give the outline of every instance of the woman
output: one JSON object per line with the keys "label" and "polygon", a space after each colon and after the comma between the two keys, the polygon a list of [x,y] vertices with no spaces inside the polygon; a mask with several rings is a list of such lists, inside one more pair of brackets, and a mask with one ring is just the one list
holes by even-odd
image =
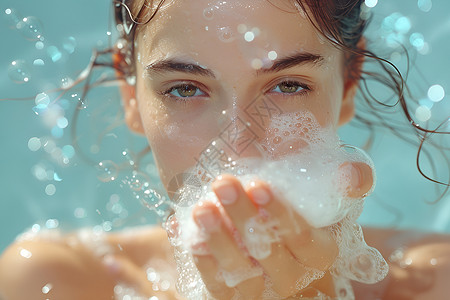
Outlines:
{"label": "woman", "polygon": [[[179,191],[179,185],[175,178],[196,166],[212,140],[222,136],[230,126],[235,129],[233,148],[236,156],[251,157],[266,151],[274,159],[303,148],[311,141],[302,134],[286,143],[277,142],[272,112],[278,110],[281,116],[302,112],[300,126],[304,128],[326,128],[334,131],[353,117],[355,95],[361,75],[363,58],[373,56],[364,49],[364,40],[361,36],[365,24],[360,17],[360,1],[295,1],[201,1],[175,0],[160,4],[141,1],[117,4],[118,17],[123,23],[120,28],[127,41],[119,41],[115,59],[120,76],[127,76],[129,80],[121,86],[126,121],[131,130],[146,135],[159,169],[161,179],[169,193]],[[281,200],[283,196],[263,180],[244,188],[236,177],[223,176],[214,180],[211,186],[221,205],[202,201],[194,207],[193,216],[197,227],[209,237],[193,245],[194,260],[206,288],[205,293],[220,299],[230,299],[237,295],[244,299],[261,299],[269,277],[277,300],[321,295],[346,298],[338,294],[329,270],[339,255],[336,242],[328,232],[312,226],[297,212],[293,218],[285,218],[291,208]],[[175,267],[164,232],[159,229],[148,229],[138,232],[101,236],[79,233],[62,237],[36,237],[13,244],[0,259],[0,292],[7,299],[53,298],[72,299],[109,299],[114,296],[137,293],[146,297],[177,298],[171,272]],[[390,274],[379,286],[355,285],[356,299],[434,299],[446,295],[445,279],[450,269],[447,262],[450,245],[447,238],[436,236],[417,241],[394,258]],[[228,228],[233,228],[243,236],[243,221],[257,214],[260,206],[281,221],[276,229],[283,233],[282,239],[272,244],[270,255],[256,261],[237,243]],[[361,199],[373,186],[372,170],[367,163],[351,163],[347,165],[350,179],[346,188],[349,198]],[[387,256],[400,246],[388,242],[404,233],[374,230],[366,230],[366,240]],[[231,286],[216,276],[219,270],[233,271],[240,266],[254,266],[262,266],[263,272],[240,281]],[[322,271],[321,276],[305,285],[297,283],[310,267]],[[402,102],[402,81],[393,76],[393,87],[397,88]],[[161,277],[168,278],[165,285],[147,270],[151,267]],[[246,146],[249,139],[266,148],[261,150]],[[265,103],[265,111],[254,109],[255,103]],[[168,232],[176,231],[177,222],[171,221]],[[136,23],[130,22],[127,7]],[[303,228],[299,231],[294,229],[299,223]]]}

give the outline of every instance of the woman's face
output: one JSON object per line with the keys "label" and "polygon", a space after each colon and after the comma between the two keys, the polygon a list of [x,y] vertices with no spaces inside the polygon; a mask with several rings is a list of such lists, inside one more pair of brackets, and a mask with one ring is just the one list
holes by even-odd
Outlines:
{"label": "woman's face", "polygon": [[154,154],[163,183],[167,186],[172,179],[197,163],[197,158],[212,140],[229,133],[230,128],[235,128],[235,139],[243,141],[251,135],[252,139],[262,140],[267,138],[271,117],[300,111],[311,113],[321,126],[336,129],[339,124],[345,122],[351,105],[345,103],[353,101],[351,90],[344,77],[344,55],[316,32],[312,24],[289,0],[176,0],[167,3],[147,25],[139,26],[136,35],[137,46],[135,55],[137,67],[136,95],[137,105],[133,103],[126,105],[128,116],[134,116],[138,110],[143,129]]}

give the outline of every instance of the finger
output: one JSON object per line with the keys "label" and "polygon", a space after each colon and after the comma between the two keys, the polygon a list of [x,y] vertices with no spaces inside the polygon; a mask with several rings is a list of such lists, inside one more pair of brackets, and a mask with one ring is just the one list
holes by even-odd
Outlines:
{"label": "finger", "polygon": [[328,269],[334,262],[338,254],[338,247],[330,232],[326,229],[319,229],[313,228],[298,214],[291,209],[290,210],[278,199],[274,197],[269,186],[262,181],[256,181],[248,188],[248,192],[253,202],[259,205],[266,211],[269,217],[278,221],[281,238],[291,253],[303,264],[308,267],[323,271]]}
{"label": "finger", "polygon": [[226,175],[215,181],[212,186],[215,193],[223,205],[224,209],[241,236],[250,254],[259,261],[265,272],[272,279],[272,288],[279,294],[284,297],[295,293],[303,281],[306,274],[306,270],[285,247],[277,242],[279,241],[273,233],[270,222],[266,223],[259,217],[257,208],[250,199],[238,180],[238,179],[230,175]]}
{"label": "finger", "polygon": [[202,279],[210,294],[216,299],[231,299],[235,293],[234,289],[227,286],[223,280],[218,280],[219,269],[216,261],[212,255],[193,255],[194,260],[195,264],[201,275]]}
{"label": "finger", "polygon": [[361,162],[345,162],[340,166],[340,170],[343,176],[343,180],[347,186],[346,189],[347,196],[351,198],[361,198],[367,195],[372,188],[374,183],[373,171],[371,167],[365,163]]}
{"label": "finger", "polygon": [[262,270],[254,265],[244,252],[238,246],[231,233],[226,226],[218,209],[213,203],[204,203],[198,205],[194,210],[194,219],[199,227],[208,237],[206,243],[212,255],[215,259],[225,281],[225,284],[229,287],[236,287],[244,299],[256,299],[262,292],[264,288],[264,281],[262,277]]}
{"label": "finger", "polygon": [[161,290],[159,284],[149,281],[147,274],[144,269],[143,269],[124,256],[111,254],[105,256],[103,259],[103,263],[116,282],[124,283],[137,290],[142,295],[148,297],[155,296],[160,297],[157,299],[173,299],[170,297],[175,297],[175,293],[172,289],[166,290]]}

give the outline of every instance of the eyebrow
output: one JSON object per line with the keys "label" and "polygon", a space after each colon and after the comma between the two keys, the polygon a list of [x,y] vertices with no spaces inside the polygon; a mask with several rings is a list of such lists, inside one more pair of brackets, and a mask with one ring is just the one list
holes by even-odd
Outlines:
{"label": "eyebrow", "polygon": [[[146,71],[152,73],[162,73],[179,72],[202,76],[216,78],[213,71],[209,69],[193,63],[187,63],[177,59],[172,58],[168,59],[159,60],[145,67]],[[304,64],[311,63],[319,65],[324,61],[324,57],[322,55],[305,52],[299,52],[285,57],[274,60],[272,65],[268,68],[263,68],[256,71],[256,75],[279,72],[280,71]]]}
{"label": "eyebrow", "polygon": [[310,63],[317,65],[321,65],[325,58],[321,55],[307,52],[299,52],[288,56],[273,60],[273,64],[268,68],[263,68],[256,71],[258,75],[268,73],[272,73],[277,72],[297,66],[305,64]]}
{"label": "eyebrow", "polygon": [[165,60],[160,60],[150,64],[145,68],[147,72],[162,73],[169,72],[181,72],[196,75],[208,77],[217,78],[212,71],[208,69],[197,64],[190,63],[186,63],[176,59],[163,59]]}

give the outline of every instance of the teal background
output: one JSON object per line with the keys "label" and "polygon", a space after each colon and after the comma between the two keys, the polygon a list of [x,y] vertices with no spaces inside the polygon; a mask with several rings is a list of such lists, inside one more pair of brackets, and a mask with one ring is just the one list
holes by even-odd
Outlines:
{"label": "teal background", "polygon": [[[59,165],[43,149],[32,153],[27,146],[29,138],[50,136],[50,130],[33,111],[35,95],[58,85],[64,77],[74,77],[87,65],[93,48],[105,48],[108,44],[108,25],[111,18],[109,0],[86,1],[46,0],[2,0],[0,6],[0,52],[0,99],[32,96],[32,100],[0,101],[0,252],[13,241],[17,235],[36,223],[44,225],[48,219],[58,219],[60,227],[68,230],[85,226],[102,226],[107,229],[155,222],[155,214],[143,208],[120,184],[120,179],[106,183],[99,182],[94,166],[76,155],[67,167]],[[375,162],[378,178],[375,193],[366,200],[366,207],[360,220],[362,224],[374,226],[392,226],[430,231],[450,232],[450,199],[448,195],[438,203],[430,205],[426,202],[436,199],[435,186],[426,180],[417,172],[415,164],[417,147],[409,144],[379,128],[370,154]],[[373,25],[368,35],[369,45],[376,47],[380,21],[396,11],[408,17],[412,26],[407,35],[416,32],[421,32],[433,50],[424,56],[413,51],[411,58],[414,64],[410,77],[410,83],[416,98],[424,98],[429,85],[439,84],[450,94],[450,60],[448,56],[450,52],[450,3],[443,1],[433,1],[432,9],[428,12],[420,11],[417,0],[380,1],[374,9]],[[121,153],[127,148],[131,153],[140,151],[145,145],[145,139],[129,134],[121,120],[120,102],[115,88],[99,89],[90,95],[87,108],[82,110],[78,134],[84,150],[94,162],[109,159],[126,164],[127,160]],[[35,49],[35,43],[25,39],[18,30],[10,28],[4,13],[6,8],[15,8],[24,16],[34,16],[41,21],[46,45],[53,45],[62,49],[63,39],[71,36],[75,38],[77,44],[74,53],[65,55],[58,62],[52,62],[45,50]],[[11,61],[21,59],[31,63],[31,79],[29,83],[17,84],[11,81],[7,71]],[[351,144],[362,145],[368,132],[360,129],[354,124],[341,129],[341,135],[344,141]],[[432,107],[433,119],[442,121],[450,115],[449,95]],[[38,163],[57,173],[63,181],[47,180],[38,180],[31,171]],[[443,172],[444,180],[448,180],[448,163],[436,156],[435,163]],[[69,129],[64,129],[64,136],[54,140],[60,146],[71,144]],[[154,176],[155,170],[148,157],[142,165],[144,170]],[[122,211],[127,210],[127,216],[118,218],[118,210],[110,209],[113,203],[119,203]],[[57,192],[51,196],[45,194],[45,187],[49,184],[54,184]],[[32,66],[32,62],[39,57],[45,60],[45,67]],[[74,103],[70,102],[65,115],[71,125],[71,113]],[[100,146],[100,153],[89,153],[93,142]],[[115,122],[119,123],[117,127],[104,133],[102,129]],[[127,169],[118,176],[126,176]],[[444,142],[449,147],[448,136]]]}

